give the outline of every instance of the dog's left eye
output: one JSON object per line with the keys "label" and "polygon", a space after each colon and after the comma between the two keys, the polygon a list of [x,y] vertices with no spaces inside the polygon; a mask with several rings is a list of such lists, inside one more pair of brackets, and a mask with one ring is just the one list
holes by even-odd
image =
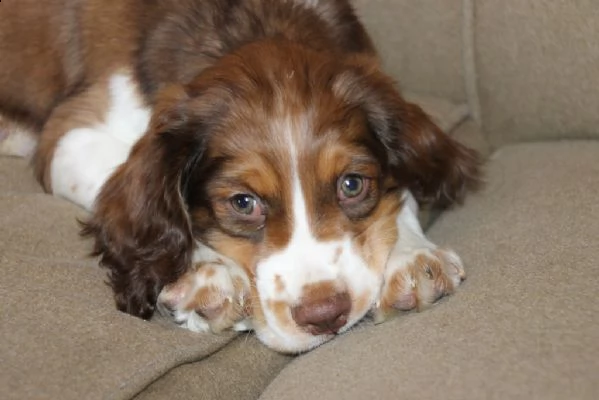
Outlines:
{"label": "dog's left eye", "polygon": [[358,196],[362,192],[363,188],[363,181],[361,177],[357,175],[348,175],[342,180],[341,185],[341,190],[344,196],[348,198],[352,198]]}
{"label": "dog's left eye", "polygon": [[340,201],[344,202],[348,202],[359,201],[363,199],[368,192],[368,188],[369,180],[361,175],[355,174],[348,174],[343,176],[339,179],[338,186],[338,197]]}

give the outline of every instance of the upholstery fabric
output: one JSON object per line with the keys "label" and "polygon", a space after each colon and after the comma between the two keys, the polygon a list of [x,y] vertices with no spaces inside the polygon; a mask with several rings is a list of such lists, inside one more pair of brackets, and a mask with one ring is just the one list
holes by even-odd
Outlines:
{"label": "upholstery fabric", "polygon": [[399,84],[403,89],[448,99],[455,102],[466,102],[462,58],[462,0],[420,0],[416,1],[380,0],[353,0],[357,11],[367,27],[383,59],[385,70],[398,80]]}
{"label": "upholstery fabric", "polygon": [[138,395],[134,400],[182,400],[191,399],[195,400],[232,399],[246,400],[258,398],[264,389],[288,363],[294,357],[274,352],[261,344],[253,334],[243,334],[223,349],[209,358],[196,362],[183,365],[170,371],[158,380],[154,382]]}
{"label": "upholstery fabric", "polygon": [[[97,267],[95,261],[86,257],[90,245],[78,239],[76,217],[86,216],[76,207],[63,200],[39,193],[28,193],[33,178],[22,179],[24,192],[18,192],[19,182],[13,182],[0,190],[0,298],[2,310],[0,314],[0,397],[4,399],[45,398],[77,399],[86,398],[103,398],[120,399],[129,398],[157,378],[176,365],[202,358],[220,349],[232,339],[233,335],[216,336],[206,335],[199,336],[159,321],[147,322],[116,311],[110,290],[104,283],[105,273]],[[28,171],[25,160],[13,159],[2,159],[2,171]],[[15,172],[14,177],[23,178],[23,174]]]}
{"label": "upholstery fabric", "polygon": [[463,121],[468,118],[469,112],[467,103],[453,102],[446,99],[407,91],[402,94],[407,101],[417,104],[421,107],[442,130],[449,133]]}
{"label": "upholstery fabric", "polygon": [[599,60],[599,2],[592,0],[560,1],[554,0],[504,0],[500,1],[475,1],[475,53],[478,75],[478,85],[483,125],[491,143],[497,145],[519,141],[542,140],[560,138],[599,138],[599,97],[596,92],[599,85],[598,65]]}
{"label": "upholstery fabric", "polygon": [[574,139],[599,138],[599,98],[596,94],[599,83],[599,75],[596,71],[599,64],[599,2],[592,0],[569,1],[521,0],[492,1],[482,0],[354,0],[356,7],[368,27],[377,46],[381,52],[386,70],[396,78],[403,89],[427,94],[469,104],[469,115],[483,124],[483,129],[490,143],[496,147],[515,142],[569,138]]}

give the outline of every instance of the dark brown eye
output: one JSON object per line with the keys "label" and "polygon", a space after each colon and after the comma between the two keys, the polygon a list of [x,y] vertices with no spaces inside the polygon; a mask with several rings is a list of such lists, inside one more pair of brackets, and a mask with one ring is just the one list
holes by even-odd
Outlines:
{"label": "dark brown eye", "polygon": [[252,217],[261,215],[262,211],[259,203],[255,197],[251,195],[247,194],[238,194],[233,196],[230,200],[231,205],[234,211],[245,216]]}

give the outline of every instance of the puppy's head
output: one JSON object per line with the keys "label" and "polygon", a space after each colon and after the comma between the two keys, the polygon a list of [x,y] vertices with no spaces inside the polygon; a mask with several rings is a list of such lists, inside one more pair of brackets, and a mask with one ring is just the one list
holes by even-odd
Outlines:
{"label": "puppy's head", "polygon": [[[275,42],[249,45],[224,58],[187,85],[166,89],[160,98],[149,132],[135,147],[130,158],[106,185],[98,202],[95,219],[104,256],[108,254],[101,240],[108,237],[113,246],[119,246],[106,261],[118,260],[125,267],[113,268],[113,286],[125,304],[143,300],[151,305],[161,287],[189,266],[194,239],[201,241],[245,268],[252,283],[251,312],[258,337],[266,344],[281,351],[300,352],[316,346],[347,329],[364,316],[377,299],[388,254],[397,239],[395,215],[401,205],[400,192],[410,188],[419,199],[449,203],[460,200],[467,189],[476,183],[478,162],[476,156],[440,131],[418,107],[404,101],[372,59],[355,56],[344,58],[311,51],[297,46]],[[140,266],[134,271],[125,265],[124,245]],[[130,291],[145,284],[147,290]]]}

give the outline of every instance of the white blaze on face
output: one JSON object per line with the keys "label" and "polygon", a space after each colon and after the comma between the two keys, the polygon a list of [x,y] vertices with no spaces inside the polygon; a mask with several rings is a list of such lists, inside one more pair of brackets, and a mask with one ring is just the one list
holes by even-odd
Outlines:
{"label": "white blaze on face", "polygon": [[[299,171],[313,166],[300,166],[298,162],[298,143],[294,138],[310,133],[297,130],[309,129],[309,119],[304,117],[297,121],[287,119],[276,124],[278,129],[286,134],[292,171],[292,197],[292,236],[286,247],[259,262],[256,267],[256,284],[267,326],[255,326],[257,335],[267,345],[285,351],[298,352],[307,350],[317,346],[330,339],[332,335],[313,336],[294,324],[288,322],[292,321],[290,309],[288,321],[280,321],[269,307],[270,302],[283,302],[292,307],[300,304],[304,286],[326,282],[334,282],[338,292],[349,291],[354,303],[357,297],[367,297],[369,305],[376,301],[382,277],[370,270],[354,246],[349,234],[336,240],[324,242],[319,240],[312,231],[310,218]],[[370,307],[363,310],[356,310],[353,306],[346,325],[342,330],[346,330],[363,317]],[[276,284],[277,280],[283,281],[284,291]]]}

